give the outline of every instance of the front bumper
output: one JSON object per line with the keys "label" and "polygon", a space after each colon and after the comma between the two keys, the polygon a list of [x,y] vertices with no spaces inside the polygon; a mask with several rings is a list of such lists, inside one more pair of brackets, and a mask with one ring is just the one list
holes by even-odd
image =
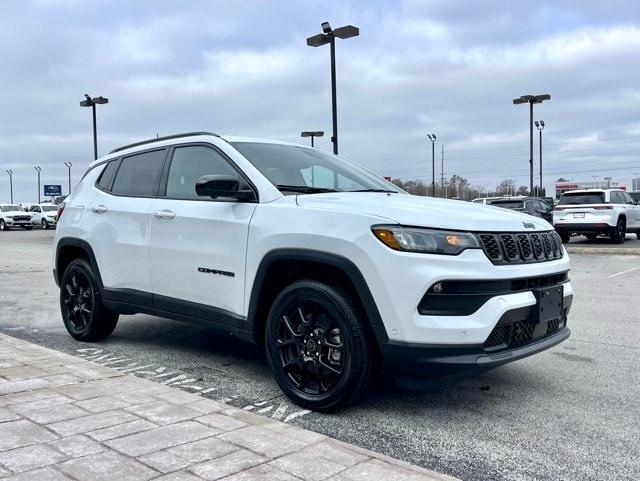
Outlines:
{"label": "front bumper", "polygon": [[565,327],[556,333],[522,346],[497,352],[486,352],[483,345],[441,346],[404,343],[392,341],[382,347],[385,369],[406,376],[422,376],[432,373],[435,367],[456,371],[461,370],[493,368],[546,350],[568,339],[570,335],[570,329]]}
{"label": "front bumper", "polygon": [[27,227],[31,227],[32,225],[31,220],[22,220],[18,221],[9,219],[6,219],[5,222],[8,228],[9,227],[20,227],[22,228]]}

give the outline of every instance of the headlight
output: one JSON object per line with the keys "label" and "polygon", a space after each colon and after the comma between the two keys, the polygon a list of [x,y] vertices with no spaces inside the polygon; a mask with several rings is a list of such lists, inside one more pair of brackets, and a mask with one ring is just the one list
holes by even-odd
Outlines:
{"label": "headlight", "polygon": [[450,231],[392,226],[376,226],[371,229],[375,236],[386,245],[394,250],[435,254],[456,255],[467,249],[473,249],[480,248],[478,241],[473,234],[465,232]]}
{"label": "headlight", "polygon": [[14,217],[12,216],[6,216],[7,219],[12,220],[13,220]]}

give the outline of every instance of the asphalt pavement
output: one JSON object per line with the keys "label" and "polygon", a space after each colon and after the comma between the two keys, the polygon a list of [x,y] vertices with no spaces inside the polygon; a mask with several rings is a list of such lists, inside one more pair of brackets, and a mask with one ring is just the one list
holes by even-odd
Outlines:
{"label": "asphalt pavement", "polygon": [[127,372],[299,426],[400,459],[467,480],[640,480],[640,330],[636,304],[640,287],[640,255],[573,255],[571,276],[576,294],[569,322],[573,334],[568,341],[541,354],[471,377],[431,378],[423,389],[410,391],[395,387],[391,379],[381,383],[357,405],[334,415],[310,413],[291,404],[280,392],[269,372],[262,350],[219,332],[144,315],[123,316],[113,336],[98,344],[77,343],[64,330],[58,309],[58,293],[51,274],[51,231],[0,232],[0,331]]}

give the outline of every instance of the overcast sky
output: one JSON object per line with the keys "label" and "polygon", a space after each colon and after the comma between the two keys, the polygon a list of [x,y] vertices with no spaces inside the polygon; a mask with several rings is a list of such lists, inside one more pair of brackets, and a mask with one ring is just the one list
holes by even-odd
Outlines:
{"label": "overcast sky", "polygon": [[536,107],[535,118],[544,120],[545,186],[561,176],[581,181],[609,175],[628,182],[640,167],[640,1],[594,0],[536,2],[492,1],[261,1],[44,1],[2,1],[0,18],[0,201],[9,201],[7,168],[14,169],[15,202],[29,202],[37,198],[34,164],[42,167],[43,183],[66,184],[65,160],[73,162],[74,184],[92,159],[91,114],[77,104],[84,93],[109,97],[109,104],[98,107],[99,152],[103,154],[119,145],[159,135],[198,130],[299,141],[300,130],[323,130],[328,133],[316,146],[330,151],[330,105],[329,48],[307,48],[305,38],[320,31],[320,22],[327,20],[335,27],[352,23],[360,28],[360,37],[337,42],[340,154],[387,176],[431,180],[431,150],[425,133],[437,133],[437,176],[440,170],[440,141],[445,145],[445,173],[466,176],[471,183],[493,188],[505,176],[528,185],[528,107],[512,105],[512,99],[523,94],[550,93],[552,101]]}

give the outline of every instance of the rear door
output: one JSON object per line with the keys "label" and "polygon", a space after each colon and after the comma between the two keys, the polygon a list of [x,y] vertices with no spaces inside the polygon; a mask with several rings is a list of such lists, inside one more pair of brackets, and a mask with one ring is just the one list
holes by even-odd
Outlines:
{"label": "rear door", "polygon": [[[149,223],[153,198],[157,195],[160,180],[167,152],[166,148],[161,148],[130,155],[109,163],[104,169],[96,184],[96,195],[87,206],[85,215],[91,217],[90,243],[94,251],[104,285],[108,288],[132,291],[127,293],[137,296],[130,300],[135,303],[150,304],[150,295],[151,287],[149,273]],[[140,301],[139,296],[148,300],[145,302]]]}
{"label": "rear door", "polygon": [[240,316],[244,310],[244,287],[245,265],[249,223],[257,204],[230,199],[202,197],[196,195],[195,188],[196,180],[205,175],[230,175],[244,178],[242,172],[214,145],[197,143],[178,146],[172,149],[162,182],[161,196],[153,201],[150,225],[150,268],[155,307],[167,311],[184,313],[207,320],[220,321],[218,314],[223,313],[223,322],[228,320],[228,312]]}
{"label": "rear door", "polygon": [[634,228],[640,228],[640,208],[629,194],[625,192],[620,192],[626,205],[627,210],[628,224]]}

